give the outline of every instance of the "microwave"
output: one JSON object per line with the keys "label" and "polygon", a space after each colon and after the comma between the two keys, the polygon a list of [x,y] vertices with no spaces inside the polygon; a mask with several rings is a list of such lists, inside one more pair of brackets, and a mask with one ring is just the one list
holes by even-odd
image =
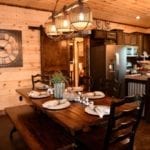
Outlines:
{"label": "microwave", "polygon": [[129,56],[133,56],[138,55],[138,51],[136,50],[138,50],[138,46],[128,46],[126,50],[126,54]]}

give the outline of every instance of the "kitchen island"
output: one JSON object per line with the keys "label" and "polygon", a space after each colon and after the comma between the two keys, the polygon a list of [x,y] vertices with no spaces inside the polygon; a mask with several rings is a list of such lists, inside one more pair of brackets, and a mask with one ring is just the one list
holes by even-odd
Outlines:
{"label": "kitchen island", "polygon": [[145,106],[144,114],[144,118],[145,118],[147,122],[150,122],[150,99],[149,101],[150,97],[150,75],[148,74],[143,75],[139,74],[132,74],[130,75],[126,75],[125,78],[125,95],[130,96],[138,94],[139,95],[146,95]]}

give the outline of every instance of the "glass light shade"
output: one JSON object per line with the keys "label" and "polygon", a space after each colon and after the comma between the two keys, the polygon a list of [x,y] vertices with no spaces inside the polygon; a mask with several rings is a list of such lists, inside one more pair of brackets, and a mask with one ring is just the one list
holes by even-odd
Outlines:
{"label": "glass light shade", "polygon": [[87,28],[92,25],[92,21],[93,21],[92,17],[92,13],[90,9],[87,5],[88,4],[80,4],[80,5],[71,9],[69,16],[70,16],[70,20],[71,24],[75,29],[76,30],[83,30]]}
{"label": "glass light shade", "polygon": [[56,18],[56,27],[59,33],[60,32],[73,32],[73,29],[71,28],[70,19],[69,21],[69,16],[66,14],[62,15],[61,15]]}
{"label": "glass light shade", "polygon": [[48,20],[45,24],[45,32],[47,35],[48,36],[56,36],[61,34],[60,31],[59,33],[56,27],[55,22],[54,20]]}

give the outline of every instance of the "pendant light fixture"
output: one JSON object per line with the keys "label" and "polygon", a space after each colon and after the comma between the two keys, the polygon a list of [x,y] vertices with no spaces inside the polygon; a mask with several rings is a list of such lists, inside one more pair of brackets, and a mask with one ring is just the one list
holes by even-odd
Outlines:
{"label": "pendant light fixture", "polygon": [[78,5],[72,8],[70,12],[70,20],[71,24],[75,29],[75,30],[79,31],[77,30],[81,31],[79,30],[84,30],[88,27],[92,25],[92,14],[91,10],[87,4],[82,1],[84,0],[78,0]]}
{"label": "pendant light fixture", "polygon": [[56,13],[56,7],[59,0],[57,0],[53,11],[51,16],[49,17],[44,26],[46,35],[50,38],[56,40],[60,38],[62,34],[60,31],[58,31],[56,24],[55,11]]}
{"label": "pendant light fixture", "polygon": [[57,36],[57,39],[69,37],[74,36],[73,33],[75,31],[82,31],[86,29],[91,25],[92,25],[92,13],[90,9],[87,4],[82,1],[84,0],[78,0],[78,1],[74,3],[69,5],[70,6],[64,6],[63,9],[57,12],[56,11],[56,7],[59,0],[57,0],[55,6],[54,10],[53,10],[52,14],[48,19],[48,20],[45,24],[45,31],[48,37],[49,37],[52,39],[56,39]]}
{"label": "pendant light fixture", "polygon": [[45,31],[48,36],[53,35],[57,35],[58,34],[57,31],[55,23],[55,19],[53,16],[50,20],[50,17],[45,24]]}
{"label": "pendant light fixture", "polygon": [[56,26],[58,31],[61,32],[66,33],[73,32],[74,31],[70,23],[69,15],[67,10],[65,9],[67,8],[66,5],[63,7],[63,12],[59,15],[56,17]]}

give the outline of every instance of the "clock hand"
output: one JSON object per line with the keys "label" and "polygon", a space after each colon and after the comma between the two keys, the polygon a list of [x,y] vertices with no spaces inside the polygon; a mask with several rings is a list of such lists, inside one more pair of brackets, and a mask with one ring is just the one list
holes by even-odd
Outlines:
{"label": "clock hand", "polygon": [[7,46],[8,42],[3,46],[0,46],[0,50],[2,51],[6,51],[5,47]]}
{"label": "clock hand", "polygon": [[2,46],[0,46],[0,51],[4,51],[6,49]]}

